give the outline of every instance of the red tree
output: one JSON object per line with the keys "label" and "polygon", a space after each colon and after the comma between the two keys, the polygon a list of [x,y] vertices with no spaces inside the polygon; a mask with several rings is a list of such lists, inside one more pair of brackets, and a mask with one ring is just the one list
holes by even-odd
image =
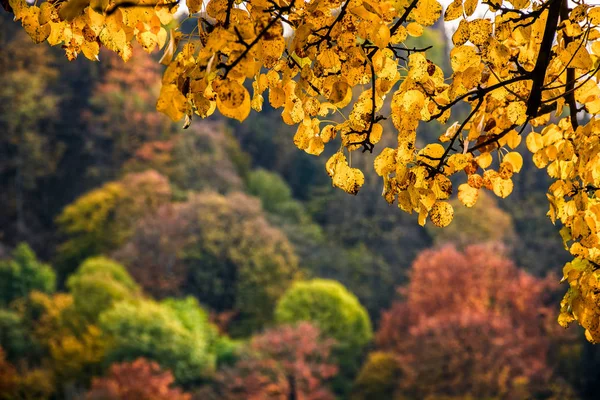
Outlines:
{"label": "red tree", "polygon": [[319,329],[309,323],[302,323],[296,326],[285,326],[267,331],[251,341],[248,355],[240,360],[234,367],[222,370],[217,376],[217,383],[211,392],[215,398],[233,400],[295,399],[300,400],[327,400],[335,398],[325,385],[326,381],[336,375],[338,369],[330,360],[332,341],[322,338]]}
{"label": "red tree", "polygon": [[160,366],[156,363],[141,358],[129,363],[112,364],[107,377],[94,379],[90,390],[86,396],[86,400],[190,400],[190,395],[183,392],[177,388],[173,388],[174,377],[170,371],[161,371]]}
{"label": "red tree", "polygon": [[503,255],[500,248],[479,245],[467,247],[462,253],[451,247],[423,252],[414,262],[410,275],[410,284],[399,292],[404,296],[404,301],[394,303],[389,311],[384,312],[376,342],[381,349],[394,353],[404,374],[397,388],[403,393],[422,398],[435,394],[470,395],[477,398],[521,396],[525,393],[547,385],[552,375],[547,358],[552,336],[561,334],[555,328],[555,319],[549,306],[554,280],[536,278],[519,269]]}

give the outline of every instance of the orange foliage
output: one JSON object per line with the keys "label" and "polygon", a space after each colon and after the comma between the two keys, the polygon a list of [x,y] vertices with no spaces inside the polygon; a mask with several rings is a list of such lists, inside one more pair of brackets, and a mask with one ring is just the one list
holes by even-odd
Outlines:
{"label": "orange foliage", "polygon": [[550,348],[551,336],[560,334],[555,327],[549,297],[555,288],[552,283],[555,279],[538,279],[520,270],[502,254],[501,249],[490,246],[468,246],[463,253],[451,247],[422,252],[412,266],[410,285],[399,292],[404,296],[404,301],[394,303],[391,309],[383,314],[377,340],[378,347],[395,354],[404,373],[398,388],[405,394],[410,393],[418,398],[439,394],[456,395],[471,395],[477,398],[514,395],[525,390],[530,391],[547,384],[553,373],[547,357]]}
{"label": "orange foliage", "polygon": [[85,400],[190,400],[190,395],[183,392],[180,389],[171,387],[174,381],[174,377],[170,371],[161,371],[160,367],[157,363],[140,358],[132,362],[127,363],[113,364],[107,377],[94,379],[91,389],[86,395]]}

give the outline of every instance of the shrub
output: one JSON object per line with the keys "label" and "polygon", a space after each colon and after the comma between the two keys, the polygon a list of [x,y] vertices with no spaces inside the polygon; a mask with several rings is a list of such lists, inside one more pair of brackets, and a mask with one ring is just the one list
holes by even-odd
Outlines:
{"label": "shrub", "polygon": [[339,346],[351,348],[365,346],[370,340],[372,336],[372,328],[367,312],[355,296],[339,283],[333,280],[316,279],[308,281],[295,282],[279,301],[275,313],[278,323],[294,323],[300,321],[309,321],[318,326],[325,335],[334,339]]}
{"label": "shrub", "polygon": [[7,260],[0,261],[0,307],[4,307],[17,298],[25,298],[32,289],[46,293],[52,293],[55,289],[55,284],[56,278],[54,272],[50,266],[39,261],[30,247],[27,244],[23,243],[16,247],[12,253],[12,258]]}

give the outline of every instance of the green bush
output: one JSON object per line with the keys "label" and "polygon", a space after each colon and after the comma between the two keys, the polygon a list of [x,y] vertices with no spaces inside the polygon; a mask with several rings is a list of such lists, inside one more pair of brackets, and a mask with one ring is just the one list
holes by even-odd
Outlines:
{"label": "green bush", "polygon": [[76,272],[69,277],[67,285],[73,297],[74,305],[77,312],[90,322],[95,322],[100,314],[119,301],[134,298],[140,291],[139,287],[133,280],[125,268],[116,262],[104,257],[95,257],[88,259],[80,266]]}
{"label": "green bush", "polygon": [[55,290],[56,277],[54,272],[50,266],[39,261],[30,247],[26,244],[22,243],[16,247],[12,253],[12,258],[8,260],[4,260],[0,261],[0,307],[5,307],[11,302],[16,299],[25,297],[33,290],[49,293]]}
{"label": "green bush", "polygon": [[99,324],[103,332],[111,338],[111,346],[107,350],[105,359],[108,364],[123,361],[131,361],[143,357],[154,360],[172,371],[178,383],[182,385],[198,384],[215,369],[215,355],[211,352],[214,330],[206,321],[196,320],[189,317],[206,315],[192,300],[173,300],[165,304],[161,304],[148,300],[139,300],[134,302],[122,301],[99,316]]}
{"label": "green bush", "polygon": [[284,294],[278,303],[275,312],[276,320],[280,323],[294,323],[300,321],[307,321],[312,322],[321,329],[324,334],[336,340],[338,346],[349,348],[362,348],[372,339],[372,328],[368,313],[355,296],[337,281],[320,279],[315,279],[308,281],[301,281],[294,283],[290,289]]}
{"label": "green bush", "polygon": [[287,184],[278,174],[261,169],[258,169],[251,172],[249,175],[247,184],[249,193],[260,198],[264,209],[270,212],[274,212],[281,204],[289,202],[292,200],[292,195],[291,190]]}

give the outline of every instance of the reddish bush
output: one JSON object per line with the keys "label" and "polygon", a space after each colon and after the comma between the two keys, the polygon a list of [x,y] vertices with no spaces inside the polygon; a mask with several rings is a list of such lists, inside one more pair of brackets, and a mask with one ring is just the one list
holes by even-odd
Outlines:
{"label": "reddish bush", "polygon": [[232,400],[258,400],[268,399],[327,400],[335,398],[325,385],[326,381],[336,375],[338,369],[330,360],[332,341],[323,339],[318,328],[308,323],[302,323],[296,326],[286,326],[270,330],[254,338],[251,342],[248,354],[233,367],[222,370],[217,376],[217,383],[212,391],[214,398]]}
{"label": "reddish bush", "polygon": [[180,389],[171,387],[175,379],[170,371],[161,371],[160,366],[156,363],[141,358],[129,363],[112,364],[108,376],[101,378],[94,379],[91,389],[86,396],[86,400],[190,400],[190,395],[183,392]]}

